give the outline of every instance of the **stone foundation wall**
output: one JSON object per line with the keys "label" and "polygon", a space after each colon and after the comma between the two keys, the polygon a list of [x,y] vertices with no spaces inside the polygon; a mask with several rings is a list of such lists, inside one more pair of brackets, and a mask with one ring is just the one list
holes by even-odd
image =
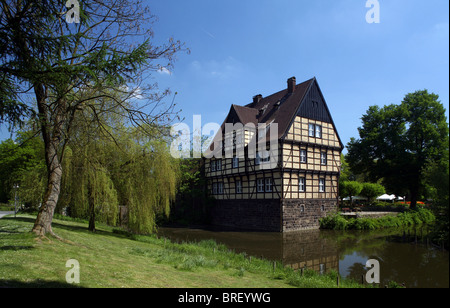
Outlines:
{"label": "stone foundation wall", "polygon": [[337,199],[288,199],[282,200],[274,199],[266,200],[217,200],[211,211],[211,223],[214,225],[231,227],[239,229],[258,230],[277,232],[284,232],[301,230],[316,229],[320,228],[319,219],[337,210]]}
{"label": "stone foundation wall", "polygon": [[328,213],[337,211],[338,204],[336,199],[285,199],[281,201],[282,205],[282,217],[283,215],[282,228],[282,232],[313,229],[317,229],[320,227],[319,220],[320,219],[328,215]]}
{"label": "stone foundation wall", "polygon": [[231,227],[241,229],[256,230],[277,232],[281,232],[281,221],[280,200],[274,199],[266,199],[264,200],[216,200],[211,212],[211,223],[214,225]]}

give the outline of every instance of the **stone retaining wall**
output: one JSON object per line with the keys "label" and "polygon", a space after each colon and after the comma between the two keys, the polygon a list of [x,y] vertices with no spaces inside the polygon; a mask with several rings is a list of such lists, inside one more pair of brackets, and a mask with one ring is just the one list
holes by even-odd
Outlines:
{"label": "stone retaining wall", "polygon": [[259,230],[277,232],[284,232],[313,229],[319,229],[319,219],[337,210],[337,200],[333,199],[286,199],[282,200],[274,199],[266,199],[264,200],[217,200],[211,211],[211,223],[215,225],[232,227],[242,229]]}
{"label": "stone retaining wall", "polygon": [[282,232],[312,229],[317,229],[320,227],[319,220],[324,217],[329,213],[337,211],[337,200],[333,199],[286,199],[281,201],[282,205],[283,219]]}

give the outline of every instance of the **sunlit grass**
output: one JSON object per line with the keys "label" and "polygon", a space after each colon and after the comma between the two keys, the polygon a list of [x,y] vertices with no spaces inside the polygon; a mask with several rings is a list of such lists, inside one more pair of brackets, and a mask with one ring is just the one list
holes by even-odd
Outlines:
{"label": "sunlit grass", "polygon": [[[0,220],[0,286],[74,287],[66,282],[65,277],[68,270],[65,263],[70,259],[76,259],[80,265],[80,284],[76,287],[102,287],[107,288],[130,287],[169,288],[254,288],[317,287],[326,288],[337,287],[337,273],[333,272],[325,275],[320,275],[312,271],[306,271],[302,274],[272,261],[248,257],[244,253],[238,254],[231,251],[225,246],[210,240],[197,243],[174,243],[166,239],[153,236],[143,236],[135,235],[103,225],[97,225],[97,233],[87,231],[87,222],[55,219],[53,225],[54,232],[62,237],[63,241],[52,238],[37,238],[30,232],[35,217],[27,215],[18,215],[16,219],[7,217]],[[339,287],[361,287],[357,283],[342,279]]]}

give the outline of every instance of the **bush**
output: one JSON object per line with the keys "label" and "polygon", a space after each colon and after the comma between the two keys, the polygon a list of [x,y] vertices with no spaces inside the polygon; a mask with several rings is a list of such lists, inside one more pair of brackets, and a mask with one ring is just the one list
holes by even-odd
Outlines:
{"label": "bush", "polygon": [[428,209],[420,208],[419,207],[416,211],[418,216],[420,220],[423,224],[431,224],[435,223],[436,219],[436,218],[432,211]]}
{"label": "bush", "polygon": [[5,203],[0,203],[0,211],[14,211],[14,205],[4,204]]}
{"label": "bush", "polygon": [[363,183],[363,187],[361,193],[362,196],[366,197],[370,201],[374,200],[374,199],[378,196],[385,194],[385,189],[381,184],[375,183]]}
{"label": "bush", "polygon": [[326,229],[343,230],[347,229],[348,223],[347,219],[338,213],[334,213],[336,214],[329,215],[326,217],[321,219],[320,222],[320,226],[322,229]]}
{"label": "bush", "polygon": [[349,229],[358,230],[372,230],[388,228],[415,226],[425,224],[429,225],[435,223],[435,216],[431,210],[418,208],[417,210],[411,210],[401,213],[396,216],[386,216],[379,218],[357,218],[348,220],[338,213],[326,217],[320,220],[320,226],[322,229],[345,230]]}

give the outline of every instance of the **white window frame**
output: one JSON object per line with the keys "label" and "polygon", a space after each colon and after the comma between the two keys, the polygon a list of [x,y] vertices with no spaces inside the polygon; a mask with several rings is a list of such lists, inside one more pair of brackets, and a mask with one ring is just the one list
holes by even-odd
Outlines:
{"label": "white window frame", "polygon": [[307,163],[307,150],[300,150],[300,163]]}
{"label": "white window frame", "polygon": [[233,157],[232,162],[232,167],[234,168],[238,168],[239,166],[239,158],[237,157]]}
{"label": "white window frame", "polygon": [[217,190],[218,186],[217,188],[217,183],[213,183],[212,186],[212,194],[215,195],[217,194],[218,188]]}
{"label": "white window frame", "polygon": [[315,124],[309,124],[308,135],[310,137],[315,137]]}
{"label": "white window frame", "polygon": [[223,182],[219,182],[218,185],[218,194],[221,195],[224,193],[224,184]]}
{"label": "white window frame", "polygon": [[321,152],[320,155],[320,159],[321,165],[325,165],[326,167],[327,163],[327,152]]}
{"label": "white window frame", "polygon": [[272,192],[273,182],[272,183],[272,178],[265,178],[265,192]]}
{"label": "white window frame", "polygon": [[299,192],[305,192],[306,190],[306,178],[304,177],[299,177]]}
{"label": "white window frame", "polygon": [[324,193],[326,188],[325,179],[326,178],[319,178],[319,192]]}
{"label": "white window frame", "polygon": [[258,193],[263,192],[264,192],[264,186],[265,188],[264,178],[258,178],[257,181],[257,191]]}
{"label": "white window frame", "polygon": [[322,127],[321,125],[313,124],[309,124],[308,129],[308,135],[309,137],[322,138]]}
{"label": "white window frame", "polygon": [[216,161],[216,171],[221,171],[222,169],[222,162],[220,159]]}
{"label": "white window frame", "polygon": [[315,137],[318,138],[322,138],[322,126],[318,125],[315,125]]}
{"label": "white window frame", "polygon": [[236,180],[235,186],[236,192],[236,194],[241,194],[242,192],[242,181],[240,180]]}

